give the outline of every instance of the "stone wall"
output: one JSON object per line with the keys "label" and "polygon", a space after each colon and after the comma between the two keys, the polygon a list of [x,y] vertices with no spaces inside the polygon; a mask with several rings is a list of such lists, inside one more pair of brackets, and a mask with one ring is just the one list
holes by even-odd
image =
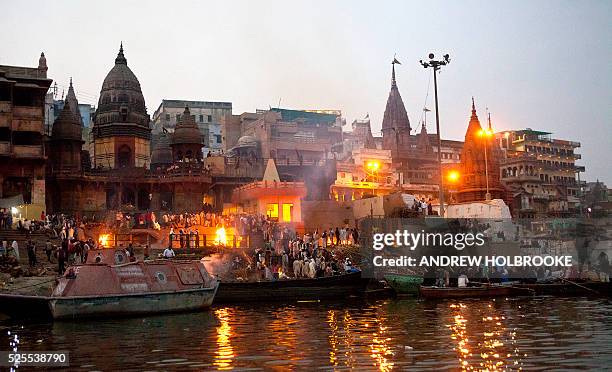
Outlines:
{"label": "stone wall", "polygon": [[330,200],[320,201],[304,201],[302,203],[302,219],[304,222],[304,227],[307,232],[311,232],[318,228],[319,231],[333,227],[342,227],[348,222],[349,227],[355,227],[355,221],[353,211],[352,202],[339,202]]}

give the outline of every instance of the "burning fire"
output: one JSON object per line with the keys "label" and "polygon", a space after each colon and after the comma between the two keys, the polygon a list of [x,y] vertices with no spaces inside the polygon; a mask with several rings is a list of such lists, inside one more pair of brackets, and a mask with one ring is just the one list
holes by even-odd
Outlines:
{"label": "burning fire", "polygon": [[224,227],[221,227],[216,230],[216,233],[214,243],[215,245],[219,245],[226,246],[227,244],[227,238],[226,231]]}
{"label": "burning fire", "polygon": [[98,240],[99,244],[103,246],[104,247],[108,247],[111,238],[110,234],[100,234]]}

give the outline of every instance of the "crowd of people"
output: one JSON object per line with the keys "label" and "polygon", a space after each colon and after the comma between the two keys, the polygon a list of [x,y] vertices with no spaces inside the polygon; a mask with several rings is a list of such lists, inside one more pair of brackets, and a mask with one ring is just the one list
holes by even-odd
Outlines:
{"label": "crowd of people", "polygon": [[[341,273],[357,271],[347,256],[343,261],[338,259],[337,254],[331,246],[321,246],[307,234],[304,238],[298,237],[289,240],[287,245],[282,245],[280,253],[272,247],[272,242],[266,242],[266,246],[255,250],[251,260],[255,264],[249,266],[249,270],[255,270],[259,278],[269,280],[292,278],[313,278],[336,275]],[[235,268],[241,264],[239,258],[234,264]]]}
{"label": "crowd of people", "polygon": [[432,215],[434,214],[432,205],[432,201],[431,197],[427,202],[423,197],[420,201],[419,199],[415,197],[413,202],[412,209],[414,211],[422,215]]}

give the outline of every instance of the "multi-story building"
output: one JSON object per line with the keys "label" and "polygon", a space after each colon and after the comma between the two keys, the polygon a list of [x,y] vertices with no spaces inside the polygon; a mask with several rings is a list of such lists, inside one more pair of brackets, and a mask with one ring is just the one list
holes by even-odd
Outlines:
{"label": "multi-story building", "polygon": [[0,198],[14,197],[18,199],[23,199],[22,203],[31,205],[29,215],[35,215],[45,208],[45,157],[44,137],[46,130],[44,123],[45,117],[45,96],[53,80],[47,78],[47,67],[45,55],[41,53],[38,67],[5,66],[0,64]]}
{"label": "multi-story building", "polygon": [[259,117],[255,120],[243,122],[241,134],[255,138],[260,144],[262,158],[272,158],[276,160],[277,165],[288,164],[312,163],[323,160],[331,156],[332,146],[342,141],[342,118],[334,114],[321,113],[274,108],[268,111],[259,111]]}
{"label": "multi-story building", "polygon": [[210,151],[214,153],[218,153],[224,149],[222,127],[222,123],[225,117],[232,114],[232,102],[215,102],[201,101],[179,100],[168,100],[164,99],[154,113],[152,119],[153,124],[152,127],[154,136],[162,131],[162,128],[170,132],[173,132],[183,113],[186,107],[188,107],[204,138],[204,149],[205,155]]}
{"label": "multi-story building", "polygon": [[504,155],[500,170],[502,182],[508,187],[513,194],[513,207],[519,216],[550,215],[566,215],[572,213],[578,207],[580,190],[579,173],[584,171],[584,166],[576,166],[576,160],[580,159],[581,155],[576,153],[575,149],[580,147],[580,143],[572,141],[553,139],[550,132],[539,131],[528,128],[524,130],[505,131],[496,134],[496,139]]}

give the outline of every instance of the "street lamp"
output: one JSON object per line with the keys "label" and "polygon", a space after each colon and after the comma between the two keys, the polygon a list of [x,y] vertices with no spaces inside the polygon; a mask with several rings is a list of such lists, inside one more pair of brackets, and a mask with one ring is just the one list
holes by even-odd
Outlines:
{"label": "street lamp", "polygon": [[448,173],[447,178],[450,184],[451,183],[457,183],[460,177],[460,173],[458,171],[454,170],[453,170]]}
{"label": "street lamp", "polygon": [[429,53],[429,62],[419,61],[424,68],[433,68],[435,102],[436,118],[436,129],[438,137],[438,152],[439,175],[440,179],[439,188],[440,212],[440,216],[444,218],[444,205],[443,180],[441,153],[441,138],[439,120],[438,98],[437,87],[437,75],[436,73],[441,67],[450,63],[450,58],[448,54],[443,55],[443,60],[434,60],[434,53]]}
{"label": "street lamp", "polygon": [[380,162],[376,161],[370,161],[366,163],[366,168],[370,170],[374,179],[374,182],[378,182],[376,173],[379,169],[381,165]]}
{"label": "street lamp", "polygon": [[[489,191],[489,186],[488,163],[488,153],[487,149],[488,145],[488,138],[492,136],[493,134],[492,130],[488,128],[486,129],[482,129],[477,132],[479,136],[484,138],[484,143],[485,165],[486,188],[486,193],[485,197],[486,201],[490,201],[491,199],[491,195]],[[490,121],[490,113],[489,115],[489,123]]]}

